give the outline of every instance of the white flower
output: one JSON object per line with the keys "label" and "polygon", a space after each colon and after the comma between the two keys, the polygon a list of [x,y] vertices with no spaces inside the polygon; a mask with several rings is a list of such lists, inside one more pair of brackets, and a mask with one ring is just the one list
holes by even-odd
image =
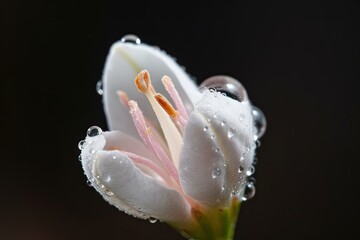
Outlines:
{"label": "white flower", "polygon": [[[80,144],[83,168],[87,177],[97,191],[111,204],[131,215],[145,219],[157,219],[168,223],[186,235],[199,238],[208,238],[207,234],[216,236],[219,230],[213,216],[224,218],[222,211],[226,210],[231,217],[230,226],[236,219],[238,206],[244,196],[248,176],[251,172],[255,151],[255,141],[263,132],[257,133],[254,123],[252,106],[241,84],[234,82],[225,77],[209,80],[211,86],[219,81],[225,81],[231,91],[231,87],[238,87],[242,98],[238,101],[211,89],[204,88],[200,91],[183,69],[169,56],[157,48],[143,44],[120,41],[112,46],[107,59],[103,75],[104,92],[103,99],[110,132],[102,132],[97,128],[89,129],[87,138]],[[213,233],[205,233],[211,231],[204,225],[208,225]],[[172,99],[175,107],[167,100]]]}

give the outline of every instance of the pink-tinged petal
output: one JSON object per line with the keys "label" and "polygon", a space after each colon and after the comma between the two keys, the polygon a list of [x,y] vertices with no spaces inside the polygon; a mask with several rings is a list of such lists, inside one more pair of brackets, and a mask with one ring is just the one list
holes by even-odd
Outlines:
{"label": "pink-tinged petal", "polygon": [[158,160],[157,159],[154,154],[147,149],[143,143],[135,138],[124,133],[119,131],[112,131],[108,132],[104,132],[103,134],[106,140],[106,144],[104,148],[107,150],[113,150],[115,149],[128,152],[134,153],[138,155],[149,159],[156,162]]}
{"label": "pink-tinged petal", "polygon": [[94,165],[94,172],[100,192],[104,198],[121,210],[129,213],[137,217],[146,219],[151,217],[171,223],[174,222],[179,223],[186,222],[190,215],[190,207],[180,193],[175,190],[165,187],[157,180],[145,174],[124,154],[119,151],[99,151]]}
{"label": "pink-tinged petal", "polygon": [[202,99],[195,105],[195,111],[191,113],[188,123],[185,129],[183,146],[181,150],[179,170],[180,176],[180,181],[185,193],[204,204],[210,206],[227,205],[231,195],[241,195],[245,184],[246,176],[246,172],[251,166],[253,159],[255,146],[254,142],[253,121],[251,113],[251,106],[249,102],[238,102],[219,93],[213,93],[209,91],[204,91]]}
{"label": "pink-tinged petal", "polygon": [[93,166],[96,155],[100,150],[113,150],[115,149],[133,153],[155,162],[157,160],[155,156],[143,145],[143,143],[132,137],[128,135],[118,131],[114,131],[110,132],[104,132],[100,135],[92,137],[87,136],[84,141],[83,148],[81,152],[81,160],[84,172],[90,182],[94,180],[93,171]]}
{"label": "pink-tinged petal", "polygon": [[[147,69],[152,75],[152,83],[155,89],[162,92],[163,88],[161,81],[162,75],[168,75],[172,80],[188,111],[192,110],[193,103],[200,99],[200,94],[195,84],[179,65],[169,55],[158,49],[145,44],[138,45],[130,43],[117,42],[111,47],[110,52],[107,58],[103,75],[104,99],[105,111],[110,129],[119,130],[131,135],[136,136],[136,130],[132,122],[127,109],[124,105],[120,103],[116,91],[120,90],[126,92],[130,98],[139,103],[140,108],[144,110],[144,113],[154,124],[157,123],[155,115],[152,110],[148,105],[146,98],[140,94],[134,86],[134,80],[137,74],[143,69]],[[164,95],[168,98],[167,94]]]}

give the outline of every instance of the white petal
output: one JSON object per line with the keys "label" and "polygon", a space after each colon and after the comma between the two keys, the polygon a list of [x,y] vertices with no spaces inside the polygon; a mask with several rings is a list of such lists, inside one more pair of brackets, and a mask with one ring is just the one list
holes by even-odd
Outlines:
{"label": "white petal", "polygon": [[106,63],[103,75],[104,87],[104,101],[107,118],[110,129],[120,130],[133,136],[137,136],[136,130],[128,113],[128,109],[119,102],[116,91],[121,90],[126,92],[130,99],[137,101],[140,107],[148,118],[155,123],[156,118],[146,99],[146,97],[139,93],[134,84],[135,77],[141,69],[146,69],[150,72],[152,79],[152,83],[156,90],[162,93],[169,98],[161,82],[162,75],[168,75],[174,83],[187,108],[191,110],[194,103],[200,98],[200,94],[195,84],[183,70],[172,58],[162,51],[154,47],[143,44],[138,45],[130,43],[117,42],[111,48]]}
{"label": "white petal", "polygon": [[219,93],[213,93],[205,91],[203,97],[195,106],[195,110],[191,115],[188,123],[185,129],[184,142],[181,152],[179,169],[180,175],[180,180],[185,193],[204,204],[211,206],[228,204],[228,202],[232,193],[239,195],[245,185],[246,171],[251,165],[253,159],[255,146],[254,142],[253,121],[251,113],[251,106],[249,102],[239,102],[224,96]]}
{"label": "white petal", "polygon": [[104,132],[100,135],[92,137],[87,136],[85,140],[84,147],[81,152],[81,156],[84,172],[88,179],[93,179],[93,175],[92,170],[96,154],[99,150],[108,149],[119,149],[123,151],[131,152],[146,158],[153,160],[155,159],[154,155],[143,145],[143,143],[132,137],[124,133],[117,131],[112,131],[110,132]]}
{"label": "white petal", "polygon": [[100,184],[100,191],[106,200],[120,209],[137,217],[144,218],[152,217],[163,221],[178,224],[188,220],[190,209],[188,205],[180,193],[175,190],[167,188],[151,177],[146,175],[134,165],[130,159],[119,151],[100,151],[97,155],[94,167],[94,172],[99,186]]}
{"label": "white petal", "polygon": [[116,148],[119,150],[134,153],[138,155],[155,161],[157,159],[156,158],[153,153],[150,152],[145,146],[142,142],[131,136],[119,131],[112,131],[108,132],[104,132],[103,134],[106,140],[106,144],[104,148],[108,150],[111,149],[109,150]]}

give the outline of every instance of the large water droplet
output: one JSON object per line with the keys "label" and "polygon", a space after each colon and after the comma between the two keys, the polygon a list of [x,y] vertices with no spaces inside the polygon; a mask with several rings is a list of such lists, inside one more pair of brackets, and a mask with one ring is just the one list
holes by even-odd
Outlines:
{"label": "large water droplet", "polygon": [[199,87],[201,91],[207,89],[214,89],[217,91],[224,93],[229,97],[234,99],[240,101],[240,102],[245,101],[248,99],[247,94],[245,89],[241,83],[235,79],[231,77],[223,75],[216,75],[218,76],[213,76],[209,78],[208,78],[201,83]]}
{"label": "large water droplet", "polygon": [[124,37],[122,37],[120,41],[123,43],[129,43],[138,44],[136,45],[141,44],[141,41],[139,37],[135,35],[131,34],[129,34],[125,35]]}
{"label": "large water droplet", "polygon": [[87,136],[92,137],[94,137],[102,134],[102,132],[101,128],[100,128],[96,126],[94,126],[90,127],[87,131]]}
{"label": "large water droplet", "polygon": [[80,142],[79,140],[78,147],[81,151],[82,150],[84,149],[86,141],[85,140],[81,140]]}
{"label": "large water droplet", "polygon": [[220,176],[221,175],[221,171],[220,168],[215,168],[212,172],[212,178],[214,178],[214,179]]}
{"label": "large water droplet", "polygon": [[103,95],[103,91],[104,93],[103,88],[103,84],[102,80],[99,80],[96,85],[96,90],[99,95]]}
{"label": "large water droplet", "polygon": [[267,124],[267,122],[264,113],[258,108],[254,106],[253,105],[252,113],[254,121],[255,131],[254,141],[255,140],[257,140],[261,138],[264,134],[266,130]]}
{"label": "large water droplet", "polygon": [[255,186],[253,182],[248,182],[246,185],[243,197],[242,196],[242,201],[246,201],[254,197],[255,196],[255,192],[256,192]]}
{"label": "large water droplet", "polygon": [[157,219],[153,217],[150,217],[149,220],[150,223],[156,223],[157,221]]}

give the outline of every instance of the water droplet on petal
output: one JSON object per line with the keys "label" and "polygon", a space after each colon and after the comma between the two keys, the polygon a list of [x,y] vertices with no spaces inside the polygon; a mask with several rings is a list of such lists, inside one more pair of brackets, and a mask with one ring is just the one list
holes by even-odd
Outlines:
{"label": "water droplet on petal", "polygon": [[109,175],[107,175],[104,179],[105,182],[110,182],[111,180],[111,176]]}
{"label": "water droplet on petal", "polygon": [[99,80],[96,85],[96,90],[99,95],[103,95],[103,91],[104,93],[103,88],[103,84],[102,80]]}
{"label": "water droplet on petal", "polygon": [[255,167],[254,166],[250,166],[250,168],[246,171],[246,175],[249,176],[253,175],[255,171]]}
{"label": "water droplet on petal", "polygon": [[115,195],[114,194],[112,191],[111,191],[107,189],[106,191],[105,189],[105,194],[110,197]]}
{"label": "water droplet on petal", "polygon": [[253,105],[252,113],[254,121],[255,130],[255,134],[254,139],[257,140],[261,138],[264,134],[266,130],[267,124],[267,122],[264,113],[258,108],[254,106]]}
{"label": "water droplet on petal", "polygon": [[206,131],[210,128],[208,126],[204,126],[203,131]]}
{"label": "water droplet on petal", "polygon": [[221,174],[221,170],[219,168],[215,168],[212,172],[212,178],[214,178],[214,179],[220,176]]}
{"label": "water droplet on petal", "polygon": [[93,154],[97,151],[95,149],[91,148],[90,151],[91,154]]}
{"label": "water droplet on petal", "polygon": [[239,120],[242,121],[244,120],[245,116],[242,112],[239,117]]}
{"label": "water droplet on petal", "polygon": [[199,88],[202,91],[206,89],[214,89],[219,92],[224,93],[229,97],[239,101],[241,102],[246,100],[248,99],[247,94],[245,89],[241,83],[235,79],[231,77],[222,75],[216,75],[218,76],[213,76],[209,78],[208,78],[201,83]]}
{"label": "water droplet on petal", "polygon": [[244,169],[241,165],[238,169],[238,172],[241,173],[245,170]]}
{"label": "water droplet on petal", "polygon": [[90,127],[87,131],[87,136],[92,137],[94,137],[102,134],[102,132],[101,128],[100,128],[96,126],[94,126]]}
{"label": "water droplet on petal", "polygon": [[259,148],[261,145],[261,141],[260,140],[256,140],[255,143],[256,148]]}
{"label": "water droplet on petal", "polygon": [[153,217],[150,217],[149,220],[150,223],[156,223],[157,221],[157,219]]}
{"label": "water droplet on petal", "polygon": [[224,119],[222,122],[221,120],[221,125],[222,127],[226,125],[226,121]]}
{"label": "water droplet on petal", "polygon": [[254,197],[255,196],[255,192],[256,192],[255,186],[253,182],[248,182],[245,187],[245,189],[243,197],[242,196],[242,201],[246,201]]}
{"label": "water droplet on petal", "polygon": [[116,155],[113,155],[112,158],[113,159],[115,160],[116,159]]}
{"label": "water droplet on petal", "polygon": [[86,141],[85,140],[81,140],[80,142],[79,140],[78,147],[81,151],[82,150],[84,149]]}
{"label": "water droplet on petal", "polygon": [[231,128],[228,129],[228,131],[227,135],[229,139],[233,137],[235,134],[235,129],[231,127]]}
{"label": "water droplet on petal", "polygon": [[86,183],[89,187],[92,187],[92,182],[89,180],[87,180]]}
{"label": "water droplet on petal", "polygon": [[213,134],[209,137],[212,139],[216,138],[215,137]]}
{"label": "water droplet on petal", "polygon": [[135,35],[131,34],[129,34],[125,35],[124,37],[122,37],[120,41],[123,43],[130,43],[137,44],[137,45],[141,44],[141,41],[139,37]]}
{"label": "water droplet on petal", "polygon": [[80,154],[78,157],[79,162],[80,161],[82,161],[82,158]]}

